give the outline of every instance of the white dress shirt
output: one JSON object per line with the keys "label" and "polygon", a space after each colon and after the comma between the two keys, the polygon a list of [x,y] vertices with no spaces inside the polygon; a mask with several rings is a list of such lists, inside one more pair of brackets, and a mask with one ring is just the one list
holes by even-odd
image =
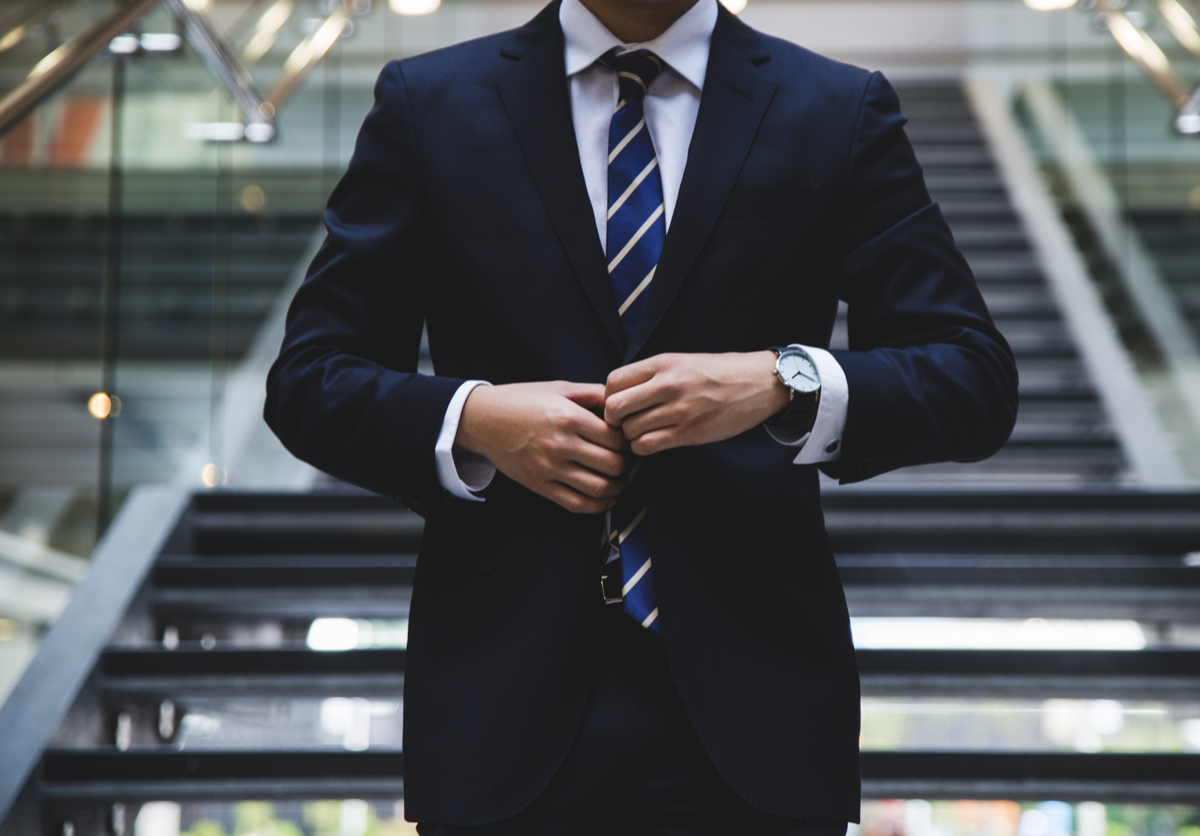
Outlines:
{"label": "white dress shirt", "polygon": [[[569,83],[572,115],[582,169],[602,247],[607,242],[609,126],[619,97],[616,75],[596,61],[611,49],[649,49],[664,62],[664,70],[651,84],[644,101],[646,123],[659,162],[663,191],[665,224],[669,230],[698,113],[708,63],[711,37],[717,20],[717,0],[700,0],[655,40],[644,44],[623,44],[578,0],[561,0],[560,19],[565,41],[565,68]],[[799,465],[840,459],[840,442],[847,414],[848,385],[842,368],[828,351],[799,345],[814,358],[823,390],[813,431],[797,439],[767,428],[779,443],[800,448],[793,462]],[[454,453],[453,447],[463,407],[470,392],[486,381],[468,381],[459,388],[447,409],[435,449],[438,476],[442,486],[458,498],[481,500],[474,493],[490,485],[496,469],[485,458],[469,453]]]}

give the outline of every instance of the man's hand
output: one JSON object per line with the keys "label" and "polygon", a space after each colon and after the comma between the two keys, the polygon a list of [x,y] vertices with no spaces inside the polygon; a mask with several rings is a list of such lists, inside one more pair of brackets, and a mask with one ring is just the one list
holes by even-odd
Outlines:
{"label": "man's hand", "polygon": [[608,424],[620,428],[631,443],[632,452],[641,456],[680,446],[692,446],[724,440],[756,426],[786,407],[789,394],[773,375],[776,357],[773,351],[748,353],[698,354],[663,354],[617,369],[609,375],[605,392],[605,419]]}
{"label": "man's hand", "polygon": [[629,444],[619,429],[612,427],[591,411],[604,407],[604,387],[598,384],[547,382],[475,387],[465,402],[454,446],[486,457],[498,470],[524,486],[575,513],[597,514],[611,509],[625,486],[624,474],[630,463]]}

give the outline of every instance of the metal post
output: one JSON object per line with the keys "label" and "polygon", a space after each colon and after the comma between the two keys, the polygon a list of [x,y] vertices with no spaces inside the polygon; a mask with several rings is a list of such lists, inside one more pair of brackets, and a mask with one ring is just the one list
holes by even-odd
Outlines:
{"label": "metal post", "polygon": [[[115,406],[118,402],[115,397],[120,324],[120,284],[123,222],[123,105],[127,65],[124,57],[116,56],[113,66],[112,85],[112,115],[108,205],[104,272],[102,280],[101,391],[107,394]],[[100,446],[96,532],[98,538],[102,536],[114,512],[113,472],[115,417],[114,410],[100,421]]]}

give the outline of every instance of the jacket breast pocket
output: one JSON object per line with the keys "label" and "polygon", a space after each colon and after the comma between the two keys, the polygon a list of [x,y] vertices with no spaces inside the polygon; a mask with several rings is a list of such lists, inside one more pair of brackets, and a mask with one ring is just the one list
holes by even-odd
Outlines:
{"label": "jacket breast pocket", "polygon": [[496,567],[499,552],[508,528],[507,522],[513,515],[503,513],[499,502],[491,501],[479,503],[458,500],[452,502],[446,513],[444,527],[427,524],[423,532],[414,578],[415,583],[440,577],[487,574]]}
{"label": "jacket breast pocket", "polygon": [[721,216],[723,220],[795,220],[815,217],[817,211],[819,187],[815,185],[795,187],[736,189],[730,193]]}

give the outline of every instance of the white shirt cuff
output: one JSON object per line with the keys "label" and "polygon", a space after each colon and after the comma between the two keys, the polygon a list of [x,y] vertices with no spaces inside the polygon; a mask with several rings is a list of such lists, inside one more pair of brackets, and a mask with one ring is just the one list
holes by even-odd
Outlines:
{"label": "white shirt cuff", "polygon": [[791,347],[803,349],[812,357],[821,380],[821,394],[816,419],[811,432],[797,438],[789,438],[786,432],[765,425],[768,432],[778,443],[801,448],[793,461],[797,466],[840,460],[842,438],[847,416],[849,395],[848,386],[844,371],[831,353],[823,349],[793,344]]}
{"label": "white shirt cuff", "polygon": [[486,457],[466,451],[454,452],[454,445],[462,412],[469,394],[479,385],[492,385],[486,381],[472,380],[461,385],[453,397],[446,410],[441,430],[434,446],[438,479],[442,487],[456,497],[473,501],[485,501],[482,497],[476,496],[474,492],[482,491],[490,484],[497,470]]}

